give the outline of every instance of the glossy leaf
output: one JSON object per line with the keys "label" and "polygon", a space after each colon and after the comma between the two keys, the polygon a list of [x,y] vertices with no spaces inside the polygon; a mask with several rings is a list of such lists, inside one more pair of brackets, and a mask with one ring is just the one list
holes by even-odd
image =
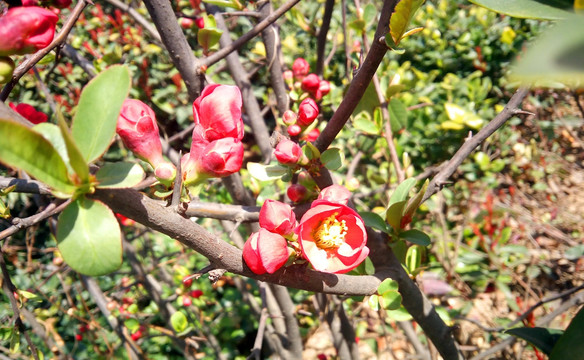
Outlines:
{"label": "glossy leaf", "polygon": [[392,194],[390,198],[389,205],[406,200],[408,196],[409,192],[414,185],[415,185],[416,181],[414,178],[409,178],[400,183],[396,189]]}
{"label": "glossy leaf", "polygon": [[333,171],[339,169],[343,164],[343,155],[339,148],[329,148],[321,154],[321,161],[324,166],[328,169]]}
{"label": "glossy leaf", "polygon": [[418,9],[423,4],[424,0],[402,0],[396,5],[394,13],[391,15],[390,22],[390,34],[393,41],[398,46],[406,32],[411,20]]}
{"label": "glossy leaf", "polygon": [[58,153],[63,160],[70,174],[74,174],[74,171],[70,165],[69,156],[67,152],[67,148],[62,134],[60,129],[57,125],[50,123],[46,122],[35,125],[32,129],[43,136],[47,140],[48,140]]}
{"label": "glossy leaf", "polygon": [[397,291],[399,288],[398,282],[392,279],[388,278],[384,280],[383,280],[381,284],[379,286],[377,290],[378,295],[382,295],[385,293],[389,291]]}
{"label": "glossy leaf", "polygon": [[419,207],[429,184],[429,179],[426,179],[421,189],[410,199],[404,212],[404,216],[408,216],[411,218],[415,212]]}
{"label": "glossy leaf", "polygon": [[178,311],[171,316],[171,317],[170,321],[173,328],[177,333],[181,333],[182,332],[186,329],[188,325],[188,321],[186,317],[182,312]]}
{"label": "glossy leaf", "polygon": [[397,291],[387,291],[381,296],[380,303],[384,309],[389,310],[396,310],[400,308],[402,302],[402,298],[401,294]]}
{"label": "glossy leaf", "polygon": [[507,0],[470,0],[470,2],[496,12],[514,17],[544,20],[556,20],[563,19],[571,15],[566,11],[546,4],[540,1],[532,0],[515,0],[511,1]]}
{"label": "glossy leaf", "polygon": [[247,169],[252,176],[258,180],[263,181],[269,181],[279,179],[284,175],[290,170],[288,168],[280,165],[266,165],[258,163],[249,162],[247,165]]}
{"label": "glossy leaf", "polygon": [[411,230],[404,231],[399,234],[400,238],[404,239],[412,243],[423,246],[427,246],[431,244],[431,240],[429,236],[423,232],[419,230],[415,229],[411,229]]}
{"label": "glossy leaf", "polygon": [[73,194],[76,188],[69,178],[67,168],[62,158],[49,141],[40,134],[30,128],[20,124],[7,120],[0,119],[0,162],[13,167],[23,170],[38,180],[45,183],[58,192],[57,196],[66,197],[66,194]]}
{"label": "glossy leaf", "polygon": [[379,296],[377,295],[371,295],[368,300],[368,304],[371,309],[375,311],[378,311],[379,309]]}
{"label": "glossy leaf", "polygon": [[395,232],[399,231],[400,227],[401,221],[406,204],[406,200],[403,200],[390,205],[386,212],[386,222],[392,227]]}
{"label": "glossy leaf", "polygon": [[369,113],[365,111],[362,111],[354,117],[353,121],[353,125],[356,129],[368,134],[375,135],[379,135],[381,130],[377,125],[370,117]]}
{"label": "glossy leaf", "polygon": [[122,244],[121,233],[118,222],[111,210],[101,202],[81,196],[70,204],[61,214],[58,219],[57,234],[58,247],[66,263],[76,271],[82,274],[90,276],[98,276],[107,274],[118,269],[122,262]]}
{"label": "glossy leaf", "polygon": [[573,16],[548,29],[535,41],[513,66],[509,76],[509,80],[519,82],[526,86],[543,87],[553,87],[560,83],[569,87],[578,88],[584,86],[584,36],[584,18],[580,16]]}
{"label": "glossy leaf", "polygon": [[88,163],[84,160],[83,156],[74,140],[70,131],[66,124],[62,114],[59,110],[57,114],[58,125],[61,132],[62,138],[65,144],[69,161],[71,167],[80,179],[81,183],[86,184],[89,182],[89,170]]}
{"label": "glossy leaf", "polygon": [[417,244],[409,247],[406,254],[405,265],[410,274],[414,274],[419,267],[421,266],[421,262],[422,258],[423,248],[420,248]]}
{"label": "glossy leaf", "polygon": [[388,233],[391,231],[388,229],[386,224],[382,217],[377,214],[373,212],[360,212],[359,214],[362,218],[365,223],[366,226]]}
{"label": "glossy leaf", "polygon": [[139,164],[126,162],[120,162],[116,163],[106,163],[100,168],[96,174],[96,177],[99,184],[98,188],[126,188],[134,186],[143,180],[145,176],[145,172]]}
{"label": "glossy leaf", "polygon": [[86,162],[90,163],[101,156],[108,148],[115,133],[116,126],[122,104],[128,95],[130,88],[130,74],[128,68],[124,66],[111,66],[93,79],[83,88],[72,126],[72,134],[75,141]]}
{"label": "glossy leaf", "polygon": [[584,343],[583,339],[584,329],[584,307],[581,307],[578,312],[555,345],[550,355],[550,360],[575,359],[574,354],[578,354],[579,358],[584,352]]}
{"label": "glossy leaf", "polygon": [[212,27],[207,27],[198,30],[197,39],[200,46],[206,51],[207,51],[213,46],[218,43],[223,32],[222,30]]}
{"label": "glossy leaf", "polygon": [[552,349],[564,332],[563,330],[535,327],[530,328],[524,327],[519,328],[512,328],[504,332],[525,340],[538,348],[548,356],[552,353]]}
{"label": "glossy leaf", "polygon": [[234,9],[240,10],[244,7],[236,0],[203,0],[204,3],[206,3],[223,7],[233,8]]}

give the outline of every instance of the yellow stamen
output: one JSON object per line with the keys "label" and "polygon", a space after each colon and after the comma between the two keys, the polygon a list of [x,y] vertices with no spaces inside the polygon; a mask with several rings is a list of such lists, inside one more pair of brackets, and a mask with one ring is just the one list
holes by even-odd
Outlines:
{"label": "yellow stamen", "polygon": [[338,213],[334,213],[322,222],[315,232],[314,235],[314,239],[316,244],[319,248],[324,249],[336,248],[340,246],[344,241],[346,233],[347,235],[348,228],[344,220],[341,221],[337,220]]}

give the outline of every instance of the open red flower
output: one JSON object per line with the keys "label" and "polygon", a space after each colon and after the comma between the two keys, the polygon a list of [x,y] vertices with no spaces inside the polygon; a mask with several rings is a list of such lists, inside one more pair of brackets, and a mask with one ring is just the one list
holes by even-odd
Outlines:
{"label": "open red flower", "polygon": [[302,218],[298,228],[299,241],[303,255],[312,265],[315,270],[331,273],[345,273],[357,267],[369,254],[369,249],[366,245],[367,236],[364,222],[356,212],[345,205],[323,200],[316,200]]}
{"label": "open red flower", "polygon": [[273,273],[283,266],[288,259],[289,254],[286,240],[280,235],[276,234],[264,229],[260,229],[259,231],[252,234],[245,243],[243,249],[243,258],[248,267],[256,274]]}

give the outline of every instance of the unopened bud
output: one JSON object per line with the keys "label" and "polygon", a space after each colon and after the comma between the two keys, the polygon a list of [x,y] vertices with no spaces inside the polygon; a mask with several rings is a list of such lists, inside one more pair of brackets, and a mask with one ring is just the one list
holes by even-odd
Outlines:
{"label": "unopened bud", "polygon": [[283,113],[282,120],[284,124],[289,126],[295,124],[297,120],[298,116],[295,112],[291,110],[287,110],[287,111]]}

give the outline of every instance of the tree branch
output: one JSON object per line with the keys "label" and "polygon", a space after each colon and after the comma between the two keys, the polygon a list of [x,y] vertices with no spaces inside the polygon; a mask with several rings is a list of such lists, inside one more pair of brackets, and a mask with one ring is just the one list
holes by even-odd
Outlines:
{"label": "tree branch", "polygon": [[325,51],[327,40],[327,36],[330,26],[335,0],[326,0],[322,21],[322,24],[319,30],[317,37],[317,50],[316,75],[322,76],[323,74],[325,58]]}

